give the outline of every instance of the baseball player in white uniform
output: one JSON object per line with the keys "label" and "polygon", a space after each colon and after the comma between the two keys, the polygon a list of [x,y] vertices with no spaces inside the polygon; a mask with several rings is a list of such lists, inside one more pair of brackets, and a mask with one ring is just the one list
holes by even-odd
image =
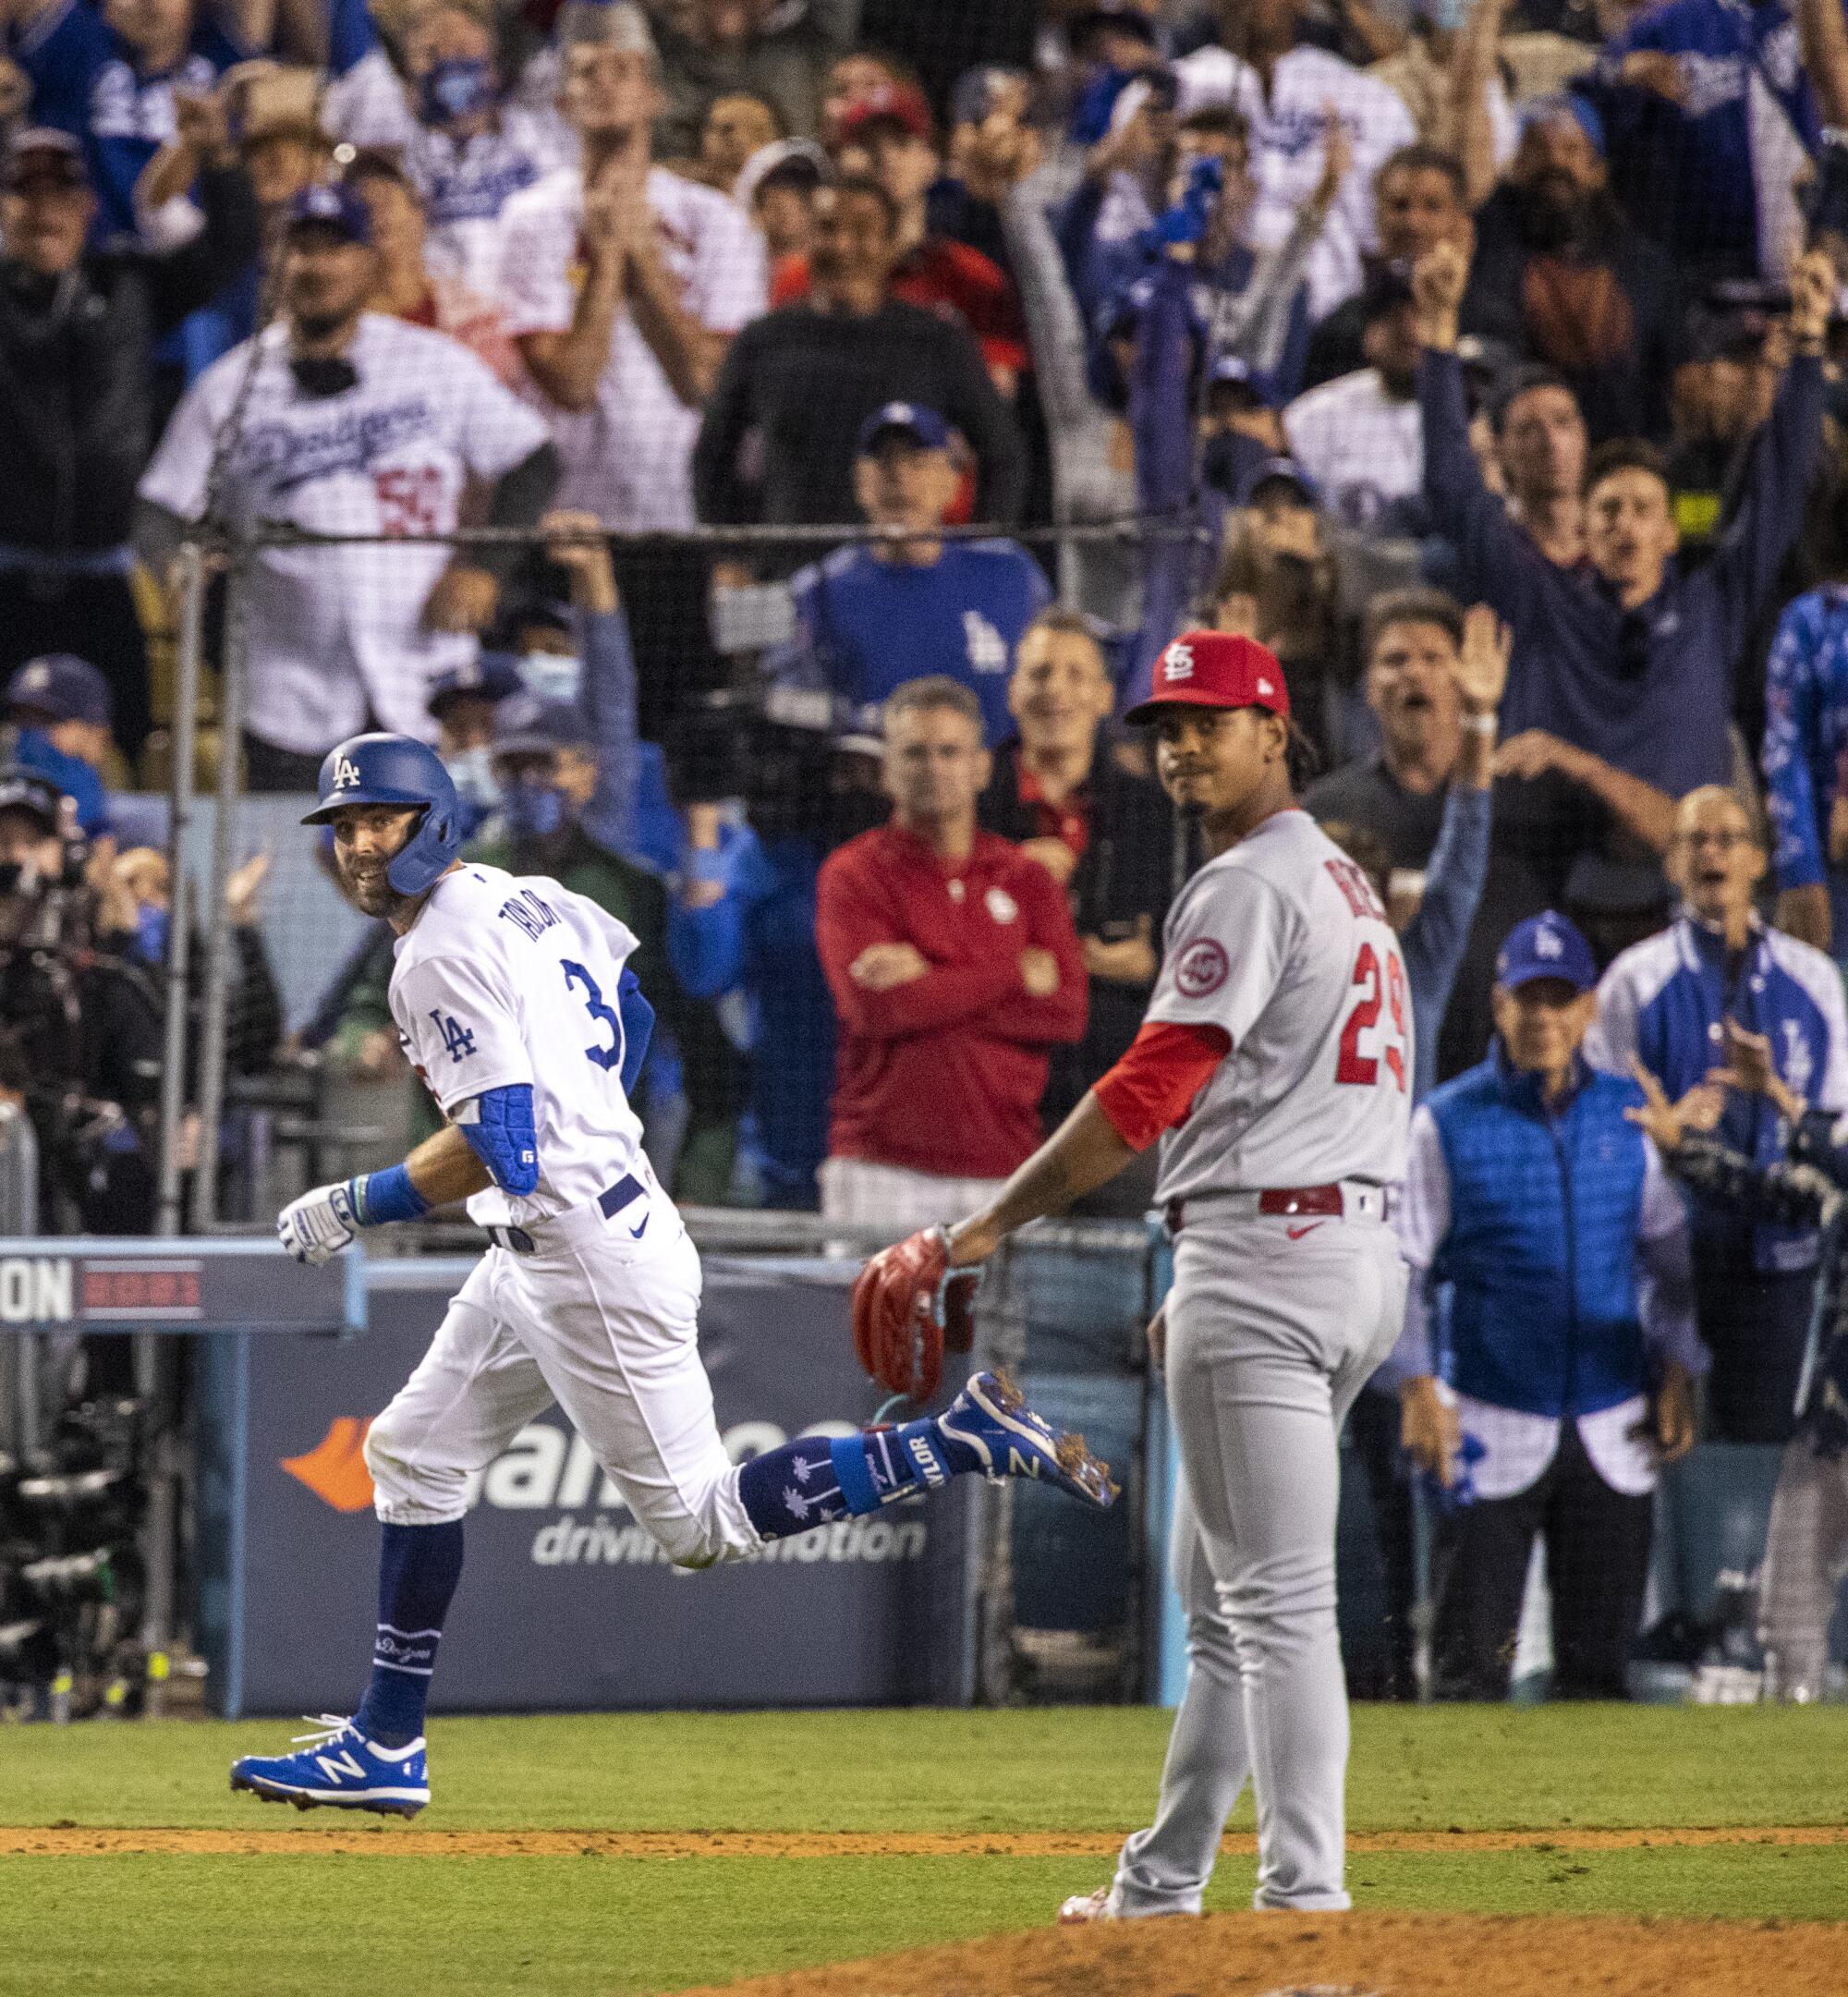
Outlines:
{"label": "baseball player in white uniform", "polygon": [[1161,1137],[1159,1191],[1174,1239],[1174,1285],[1153,1327],[1185,1479],[1171,1553],[1189,1616],[1191,1676],[1171,1742],[1155,1824],[1128,1839],[1112,1884],[1065,1905],[1062,1919],[1198,1912],[1227,1816],[1249,1774],[1258,1804],[1259,1908],[1342,1909],[1347,1712],[1335,1617],[1336,1435],[1348,1406],[1395,1342],[1406,1282],[1386,1214],[1387,1190],[1404,1172],[1412,1053],[1405,979],[1394,935],[1370,883],[1294,801],[1288,694],[1275,657],[1247,638],[1195,630],[1173,641],[1155,662],[1151,696],[1128,717],[1153,725],[1161,781],[1177,806],[1198,817],[1211,856],[1173,903],[1165,932],[1163,967],[1139,1038],[990,1207],[948,1233],[952,1266],[979,1262],[1011,1229],[1082,1196]]}
{"label": "baseball player in white uniform", "polygon": [[383,1530],[379,1614],[371,1686],[352,1720],[331,1717],[298,1753],[236,1761],[231,1784],[266,1798],[411,1815],[430,1799],[422,1719],[444,1619],[460,1573],[468,1482],[556,1400],[640,1522],[675,1564],[696,1568],[750,1554],[766,1541],[878,1508],[968,1472],[1039,1477],[1099,1505],[1114,1495],[1104,1467],[1038,1419],[1003,1376],[979,1373],[942,1415],[844,1437],[808,1436],[734,1467],[721,1440],[696,1337],[700,1264],[677,1212],[650,1171],[629,1096],[653,1017],[628,964],[636,938],[593,903],[551,881],[461,862],[458,799],[436,752],[405,737],[372,733],[339,745],[325,758],[313,822],[332,824],[336,873],[348,898],[397,932],[389,1003],[404,1046],[448,1122],[402,1164],[306,1193],[279,1216],[281,1239],[297,1259],[318,1263],[352,1243],[358,1229],[461,1200],[495,1243],[457,1294],[423,1361],[368,1432],[364,1448]]}
{"label": "baseball player in white uniform", "polygon": [[[446,335],[364,310],[377,274],[368,210],[348,187],[314,186],[287,209],[281,274],[284,317],[249,342],[210,367],[181,401],[140,484],[139,540],[162,521],[169,542],[206,510],[215,474],[229,523],[246,531],[267,520],[327,534],[431,538],[453,531],[470,480],[492,487],[488,518],[499,526],[533,525],[558,479],[547,424],[465,347]],[[318,760],[331,742],[374,724],[426,736],[430,683],[469,664],[496,596],[490,554],[465,561],[436,539],[264,549],[250,563],[246,595],[249,698],[246,725],[261,745]]]}

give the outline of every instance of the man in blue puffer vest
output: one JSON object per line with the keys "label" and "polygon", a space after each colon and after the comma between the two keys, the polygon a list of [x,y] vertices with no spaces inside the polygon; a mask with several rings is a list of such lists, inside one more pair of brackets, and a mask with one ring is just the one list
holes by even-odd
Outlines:
{"label": "man in blue puffer vest", "polygon": [[1488,1059],[1432,1093],[1413,1117],[1401,1239],[1415,1275],[1398,1353],[1405,1447],[1448,1486],[1465,1436],[1480,1445],[1471,1501],[1453,1509],[1443,1528],[1433,1666],[1439,1697],[1505,1698],[1534,1535],[1544,1533],[1552,1601],[1555,1697],[1623,1698],[1627,1650],[1640,1621],[1657,1466],[1682,1454],[1694,1439],[1690,1378],[1707,1364],[1694,1328],[1689,1253],[1682,1200],[1632,1114],[1643,1101],[1635,1082],[1589,1068],[1579,1050],[1595,1011],[1596,966],[1588,944],[1572,924],[1550,911],[1517,925],[1498,953],[1493,1005],[1497,1037]]}

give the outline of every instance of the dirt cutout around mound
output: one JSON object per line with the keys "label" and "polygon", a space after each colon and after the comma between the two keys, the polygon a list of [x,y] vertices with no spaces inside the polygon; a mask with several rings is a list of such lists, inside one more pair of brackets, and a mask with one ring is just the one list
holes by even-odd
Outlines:
{"label": "dirt cutout around mound", "polygon": [[[964,1857],[1114,1857],[1124,1833],[793,1833],[729,1831],[616,1832],[604,1830],[451,1831],[321,1808],[294,1821],[278,1811],[249,1829],[85,1828],[67,1822],[42,1828],[0,1828],[0,1857],[189,1856],[216,1857],[310,1853],[343,1856],[506,1857],[583,1857],[664,1860],[720,1857],[799,1858]],[[1695,1845],[1848,1846],[1848,1826],[1771,1828],[1393,1832],[1350,1833],[1350,1853],[1589,1852]],[[1222,1846],[1227,1854],[1250,1857],[1256,1841],[1249,1833],[1229,1835]]]}
{"label": "dirt cutout around mound", "polygon": [[[1069,1997],[1076,1991],[1088,1997],[1738,1997],[1754,1991],[1783,1997],[1840,1997],[1848,1987],[1848,1926],[1629,1918],[1358,1913],[1334,1916],[1231,1914],[1048,1929],[726,1985],[723,1997]],[[718,1997],[714,1991],[687,1991],[678,1997]]]}

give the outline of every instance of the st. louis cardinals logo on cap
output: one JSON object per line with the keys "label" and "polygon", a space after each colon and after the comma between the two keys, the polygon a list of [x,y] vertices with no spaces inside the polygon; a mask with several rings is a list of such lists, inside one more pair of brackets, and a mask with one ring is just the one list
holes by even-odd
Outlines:
{"label": "st. louis cardinals logo on cap", "polygon": [[1245,635],[1199,628],[1183,632],[1166,646],[1154,662],[1148,697],[1125,715],[1130,723],[1153,722],[1161,710],[1192,705],[1225,711],[1254,706],[1287,717],[1290,711],[1287,685],[1275,654]]}
{"label": "st. louis cardinals logo on cap", "polygon": [[1221,986],[1229,975],[1229,962],[1226,952],[1219,943],[1210,938],[1201,938],[1188,944],[1176,960],[1174,974],[1176,988],[1182,996],[1191,999],[1204,998]]}
{"label": "st. louis cardinals logo on cap", "polygon": [[336,763],[333,780],[333,789],[339,790],[359,786],[361,780],[360,773],[356,763],[349,758],[342,757]]}

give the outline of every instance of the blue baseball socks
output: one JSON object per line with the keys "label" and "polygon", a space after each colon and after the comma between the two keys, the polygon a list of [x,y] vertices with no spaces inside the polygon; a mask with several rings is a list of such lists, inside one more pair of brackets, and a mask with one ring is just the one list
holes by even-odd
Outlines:
{"label": "blue baseball socks", "polygon": [[443,1623],[463,1568],[464,1528],[460,1520],[438,1525],[383,1525],[381,1553],[379,1610],[371,1678],[353,1723],[367,1738],[384,1747],[404,1747],[423,1733],[426,1704]]}
{"label": "blue baseball socks", "polygon": [[750,1459],[740,1467],[739,1493],[754,1527],[767,1540],[791,1536],[845,1516],[870,1513],[921,1488],[937,1488],[954,1476],[982,1469],[979,1455],[970,1444],[944,1431],[936,1418],[922,1418],[898,1427],[869,1430],[846,1437],[807,1436]]}

